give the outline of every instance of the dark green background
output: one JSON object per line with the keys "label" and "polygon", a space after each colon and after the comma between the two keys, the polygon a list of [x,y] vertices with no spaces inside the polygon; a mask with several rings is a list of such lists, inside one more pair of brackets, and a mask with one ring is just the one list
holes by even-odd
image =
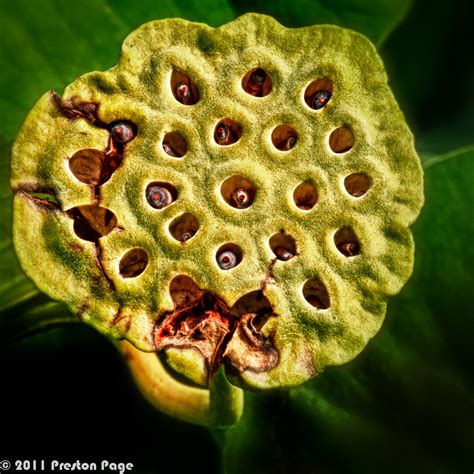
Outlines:
{"label": "dark green background", "polygon": [[[446,3],[402,0],[294,0],[290,1],[172,0],[160,1],[66,0],[0,0],[0,178],[1,219],[0,302],[1,429],[0,459],[46,459],[94,461],[103,459],[135,463],[135,473],[189,472],[270,473],[472,473],[474,469],[474,433],[473,358],[474,320],[472,300],[473,283],[474,187],[474,63],[472,56],[474,7],[470,0]],[[110,343],[89,327],[71,323],[63,306],[38,293],[21,272],[11,247],[11,194],[8,187],[9,148],[27,112],[45,91],[53,88],[59,91],[79,75],[95,69],[103,70],[115,64],[122,39],[133,29],[148,20],[177,16],[218,26],[249,10],[274,15],[282,24],[294,27],[317,23],[334,23],[363,32],[376,44],[389,72],[390,83],[412,130],[425,165],[426,205],[413,229],[416,243],[415,274],[398,297],[391,299],[385,325],[363,353],[346,366],[332,368],[311,382],[288,391],[246,395],[246,409],[242,422],[225,431],[213,431],[183,423],[156,412],[137,393],[124,366]]]}

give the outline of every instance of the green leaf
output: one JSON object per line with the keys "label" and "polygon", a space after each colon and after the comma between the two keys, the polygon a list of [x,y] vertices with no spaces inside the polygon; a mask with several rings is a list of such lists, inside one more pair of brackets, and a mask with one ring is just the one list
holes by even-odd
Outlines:
{"label": "green leaf", "polygon": [[380,52],[387,68],[390,84],[416,138],[417,147],[423,157],[430,157],[445,153],[456,147],[466,146],[472,143],[474,126],[474,63],[468,59],[472,54],[471,38],[472,32],[473,2],[469,0],[457,0],[455,8],[443,8],[437,7],[427,0],[417,0],[400,27],[387,40]]}
{"label": "green leaf", "polygon": [[411,5],[411,0],[340,0],[336,2],[328,0],[302,0],[297,2],[285,1],[278,1],[268,2],[264,0],[230,0],[239,14],[251,11],[271,15],[286,27],[299,27],[317,24],[334,24],[358,31],[366,36],[377,46],[381,46],[390,34],[404,18]]}
{"label": "green leaf", "polygon": [[243,422],[227,431],[224,458],[227,472],[321,472],[369,473],[430,472],[437,473],[470,472],[472,459],[471,452],[474,441],[474,387],[472,345],[474,330],[471,296],[473,286],[474,251],[470,241],[474,231],[473,202],[474,146],[426,162],[426,204],[421,216],[413,228],[416,245],[415,274],[400,295],[390,301],[386,322],[380,332],[356,360],[342,367],[331,368],[309,383],[282,394],[248,394]]}
{"label": "green leaf", "polygon": [[12,237],[12,207],[13,195],[10,189],[9,182],[9,157],[10,145],[0,135],[0,250],[2,257],[0,260],[0,314],[6,309],[29,299],[36,297],[39,293],[33,283],[26,277],[21,268],[13,248]]}

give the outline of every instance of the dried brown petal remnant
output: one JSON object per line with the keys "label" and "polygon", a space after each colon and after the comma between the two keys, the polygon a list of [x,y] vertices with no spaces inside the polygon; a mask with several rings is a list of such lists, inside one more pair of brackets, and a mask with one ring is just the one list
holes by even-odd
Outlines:
{"label": "dried brown petal remnant", "polygon": [[[271,339],[263,337],[260,332],[262,315],[261,311],[242,314],[242,305],[235,304],[234,308],[230,308],[221,300],[213,294],[200,289],[191,278],[184,275],[179,275],[173,279],[170,285],[170,293],[175,304],[175,308],[172,312],[162,315],[154,330],[154,339],[157,351],[173,347],[193,348],[200,352],[206,361],[208,372],[208,379],[212,378],[221,364],[225,361],[233,371],[241,372],[245,370],[261,371],[268,370],[278,363],[278,352],[274,346]],[[255,323],[260,320],[260,325]]]}
{"label": "dried brown petal remnant", "polygon": [[99,104],[91,102],[75,101],[76,100],[63,101],[53,89],[51,95],[55,103],[63,115],[70,119],[75,119],[84,118],[90,122],[102,127],[103,123],[98,118],[98,114]]}
{"label": "dried brown petal remnant", "polygon": [[256,329],[254,322],[256,318],[256,314],[245,314],[242,317],[231,341],[227,347],[224,355],[229,361],[230,365],[239,372],[250,370],[255,372],[259,372],[276,366],[279,358],[278,353],[271,340],[263,337]]}

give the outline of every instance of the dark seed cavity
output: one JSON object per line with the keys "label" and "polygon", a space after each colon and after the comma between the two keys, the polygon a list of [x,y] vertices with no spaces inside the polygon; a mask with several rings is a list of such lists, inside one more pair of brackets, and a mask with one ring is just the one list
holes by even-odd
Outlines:
{"label": "dark seed cavity", "polygon": [[181,242],[185,242],[191,239],[196,233],[199,229],[200,225],[197,219],[193,214],[189,213],[185,213],[175,218],[170,224],[169,229],[170,233],[174,239]]}
{"label": "dark seed cavity", "polygon": [[369,190],[371,183],[370,179],[367,175],[360,173],[355,173],[348,176],[344,179],[344,185],[348,193],[354,197],[358,198],[362,196]]}
{"label": "dark seed cavity", "polygon": [[287,261],[294,257],[297,253],[297,248],[295,239],[290,235],[283,232],[279,232],[270,237],[269,243],[270,247],[278,260]]}
{"label": "dark seed cavity", "polygon": [[242,82],[242,87],[244,91],[251,95],[255,97],[262,97],[266,96],[271,92],[272,86],[272,81],[270,76],[264,69],[260,68],[256,68],[251,70],[243,77]]}
{"label": "dark seed cavity", "polygon": [[334,241],[336,246],[340,253],[346,257],[353,257],[360,254],[360,245],[358,241],[357,236],[351,228],[341,228],[335,233],[334,237]]}
{"label": "dark seed cavity", "polygon": [[254,201],[256,192],[255,188],[251,181],[244,177],[239,175],[228,177],[221,185],[221,194],[227,204],[238,209],[244,209],[250,207]]}
{"label": "dark seed cavity", "polygon": [[331,149],[334,153],[344,153],[350,150],[353,146],[355,141],[353,133],[348,127],[344,126],[336,129],[330,134],[329,141],[329,145]]}
{"label": "dark seed cavity", "polygon": [[327,78],[321,78],[311,82],[308,86],[305,91],[304,98],[306,103],[311,109],[316,110],[322,109],[330,100],[332,96],[333,90],[333,84],[331,80]]}
{"label": "dark seed cavity", "polygon": [[228,118],[226,118],[219,121],[215,128],[214,133],[214,139],[217,144],[221,146],[227,146],[232,144],[236,142],[240,139],[242,132],[241,126],[233,120]]}
{"label": "dark seed cavity", "polygon": [[300,209],[306,211],[310,210],[314,207],[318,200],[318,195],[317,190],[314,184],[310,181],[306,181],[299,184],[295,189],[293,193],[293,198],[296,206]]}
{"label": "dark seed cavity", "polygon": [[168,155],[176,158],[180,158],[187,154],[188,147],[187,142],[181,134],[177,132],[170,132],[165,134],[162,144],[163,149]]}
{"label": "dark seed cavity", "polygon": [[94,149],[83,149],[76,152],[69,160],[69,167],[74,176],[80,181],[91,186],[98,186],[103,184],[103,179],[102,170],[106,157],[105,152]]}
{"label": "dark seed cavity", "polygon": [[173,70],[171,77],[171,89],[176,100],[184,105],[192,105],[196,104],[199,100],[199,91],[196,85],[192,79],[186,74],[178,70]]}
{"label": "dark seed cavity", "polygon": [[254,324],[256,329],[260,330],[273,313],[272,305],[261,290],[257,290],[246,294],[238,299],[232,309],[240,316],[250,313],[255,314]]}
{"label": "dark seed cavity", "polygon": [[318,309],[326,309],[330,307],[330,298],[326,287],[322,281],[316,277],[305,282],[303,289],[303,295],[307,302]]}
{"label": "dark seed cavity", "polygon": [[231,243],[227,243],[229,244],[225,244],[219,248],[216,254],[216,260],[219,267],[223,270],[229,270],[237,266],[242,260],[242,251],[238,245]]}
{"label": "dark seed cavity", "polygon": [[276,127],[273,131],[271,137],[273,145],[280,151],[287,151],[291,149],[296,145],[297,141],[297,132],[292,126],[285,124]]}
{"label": "dark seed cavity", "polygon": [[140,275],[146,268],[148,264],[148,253],[143,249],[139,248],[131,249],[124,254],[120,261],[119,268],[120,275],[124,278],[134,278]]}
{"label": "dark seed cavity", "polygon": [[81,239],[97,243],[100,238],[105,236],[111,232],[117,225],[117,219],[113,212],[108,209],[95,205],[85,205],[73,208],[67,211],[67,215],[74,220],[74,231]]}

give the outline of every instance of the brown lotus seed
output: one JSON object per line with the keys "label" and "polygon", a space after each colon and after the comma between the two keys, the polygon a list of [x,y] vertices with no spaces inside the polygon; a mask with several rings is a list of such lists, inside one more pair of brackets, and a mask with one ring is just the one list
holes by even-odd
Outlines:
{"label": "brown lotus seed", "polygon": [[124,122],[119,122],[114,124],[111,128],[111,134],[113,139],[117,142],[121,144],[125,144],[132,140],[135,136],[135,131],[132,125],[128,123]]}

